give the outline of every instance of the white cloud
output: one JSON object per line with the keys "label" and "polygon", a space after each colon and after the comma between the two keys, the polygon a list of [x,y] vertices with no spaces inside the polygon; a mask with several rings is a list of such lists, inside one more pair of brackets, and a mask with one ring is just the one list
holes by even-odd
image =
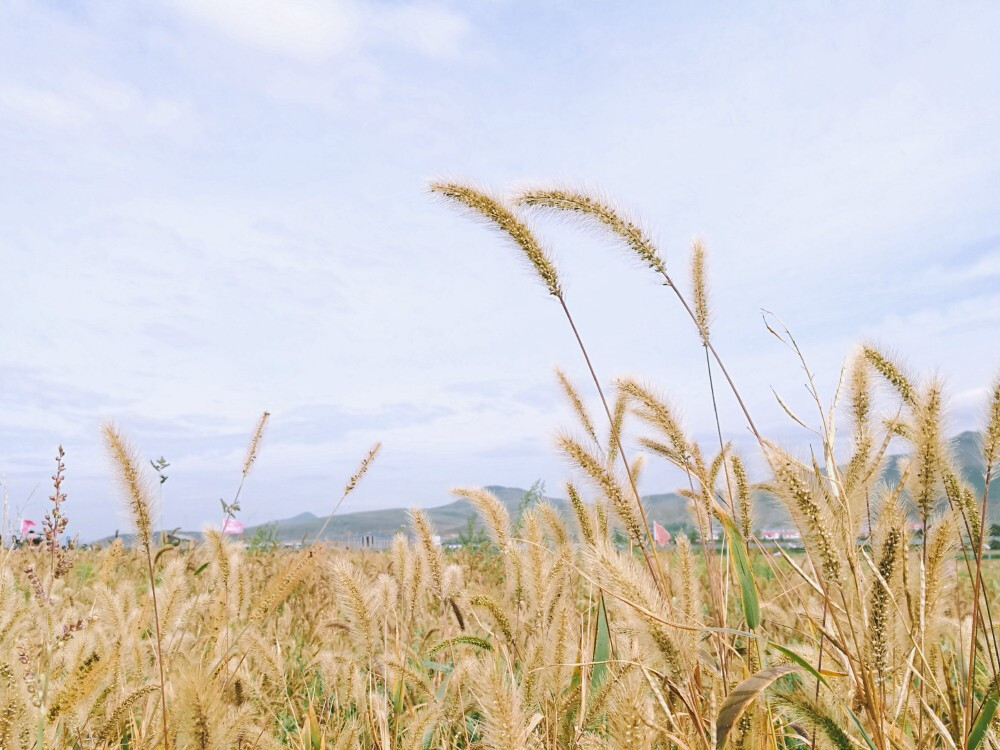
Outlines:
{"label": "white cloud", "polygon": [[190,101],[155,95],[147,95],[121,81],[99,77],[90,73],[74,71],[65,75],[55,90],[0,82],[0,109],[37,123],[72,131],[79,136],[94,128],[117,135],[136,136],[168,136],[172,139],[193,137],[201,126],[195,107]]}
{"label": "white cloud", "polygon": [[188,100],[155,95],[146,95],[134,87],[121,82],[90,75],[84,75],[72,78],[69,91],[94,115],[94,119],[99,119],[107,123],[123,124],[128,132],[160,135],[169,133],[175,136],[188,136],[196,133],[200,125],[194,105]]}
{"label": "white cloud", "polygon": [[166,0],[174,7],[190,18],[196,19],[245,44],[293,59],[310,62],[320,61],[353,51],[366,44],[400,46],[430,57],[446,57],[455,55],[469,24],[459,15],[443,7],[422,3],[383,6],[340,0],[317,2],[310,0]]}
{"label": "white cloud", "polygon": [[471,27],[464,17],[442,7],[423,3],[370,7],[368,25],[377,42],[380,36],[387,43],[410,48],[428,57],[435,58],[455,57],[459,54],[462,42]]}
{"label": "white cloud", "polygon": [[970,260],[962,261],[952,261],[945,264],[936,264],[920,272],[919,279],[921,284],[928,287],[940,287],[942,283],[953,284],[960,284],[964,282],[980,282],[992,279],[1000,275],[1000,247],[992,247]]}
{"label": "white cloud", "polygon": [[354,8],[347,2],[316,2],[309,0],[169,0],[170,4],[188,16],[211,26],[234,39],[261,49],[304,60],[320,60],[341,52],[350,46],[357,33],[359,18]]}
{"label": "white cloud", "polygon": [[940,299],[934,300],[933,304],[905,313],[892,313],[876,327],[879,335],[891,340],[912,340],[952,332],[975,331],[996,326],[1000,319],[1000,294],[984,294],[948,300]]}
{"label": "white cloud", "polygon": [[51,91],[37,89],[15,84],[8,84],[0,87],[0,109],[5,109],[34,121],[57,126],[77,126],[89,121],[89,113],[66,98]]}

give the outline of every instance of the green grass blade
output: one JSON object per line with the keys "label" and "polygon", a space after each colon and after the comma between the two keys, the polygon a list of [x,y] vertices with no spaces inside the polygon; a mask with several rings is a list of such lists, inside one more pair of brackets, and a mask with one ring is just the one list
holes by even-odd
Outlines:
{"label": "green grass blade", "polygon": [[968,738],[966,750],[977,750],[983,742],[989,727],[1000,703],[1000,694],[996,683],[994,682],[982,704],[979,714],[973,725]]}
{"label": "green grass blade", "polygon": [[760,607],[758,593],[753,571],[749,559],[745,542],[739,529],[731,517],[720,514],[719,516],[725,528],[729,541],[730,554],[734,563],[740,588],[744,616],[749,629],[754,630],[760,625]]}
{"label": "green grass blade", "polygon": [[607,662],[610,660],[612,651],[611,639],[603,592],[599,596],[598,613],[594,643],[593,660],[594,664],[591,677],[591,691],[596,690],[603,680],[608,670]]}
{"label": "green grass blade", "polygon": [[742,682],[732,691],[723,704],[716,721],[716,750],[721,750],[732,728],[753,701],[758,697],[776,680],[801,668],[798,664],[772,667],[758,672]]}

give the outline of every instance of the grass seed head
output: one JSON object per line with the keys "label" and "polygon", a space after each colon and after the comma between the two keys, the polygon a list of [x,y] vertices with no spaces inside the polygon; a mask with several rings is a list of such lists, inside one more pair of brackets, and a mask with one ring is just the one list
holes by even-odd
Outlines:
{"label": "grass seed head", "polygon": [[150,481],[143,470],[143,465],[137,453],[117,425],[107,422],[102,428],[106,447],[110,456],[115,476],[130,513],[138,538],[144,547],[149,548],[152,542],[153,494]]}
{"label": "grass seed head", "polygon": [[248,475],[257,457],[262,439],[270,416],[269,411],[264,411],[259,418],[251,437],[246,456],[243,465],[242,473],[245,478]]}
{"label": "grass seed head", "polygon": [[477,217],[488,222],[509,237],[523,252],[551,294],[557,298],[563,296],[557,272],[554,265],[531,231],[501,199],[467,185],[447,182],[435,182],[430,185],[430,191],[463,205]]}
{"label": "grass seed head", "polygon": [[654,243],[637,223],[612,206],[610,202],[595,196],[564,189],[534,189],[523,191],[516,196],[515,201],[521,205],[563,212],[572,212],[598,223],[618,237],[635,253],[642,262],[661,274],[666,275],[665,265]]}

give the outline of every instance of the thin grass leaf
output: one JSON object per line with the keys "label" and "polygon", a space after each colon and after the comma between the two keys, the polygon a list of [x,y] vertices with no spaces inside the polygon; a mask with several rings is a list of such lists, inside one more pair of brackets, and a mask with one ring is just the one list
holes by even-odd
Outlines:
{"label": "thin grass leaf", "polygon": [[747,552],[746,544],[738,527],[731,517],[723,514],[718,514],[729,538],[729,547],[735,567],[740,588],[741,600],[745,619],[750,630],[755,630],[760,624],[760,605],[756,582]]}
{"label": "thin grass leaf", "polygon": [[716,748],[722,748],[732,728],[746,710],[749,705],[780,677],[798,671],[801,667],[797,665],[784,665],[769,668],[756,673],[739,684],[728,696],[722,706],[716,721]]}
{"label": "thin grass leaf", "polygon": [[1000,702],[1000,695],[996,682],[991,686],[983,702],[978,716],[973,724],[967,741],[966,750],[977,750],[983,742]]}
{"label": "thin grass leaf", "polygon": [[594,665],[591,676],[591,691],[596,690],[603,680],[608,670],[607,662],[611,659],[612,645],[603,592],[599,596],[598,613],[595,635],[593,658]]}

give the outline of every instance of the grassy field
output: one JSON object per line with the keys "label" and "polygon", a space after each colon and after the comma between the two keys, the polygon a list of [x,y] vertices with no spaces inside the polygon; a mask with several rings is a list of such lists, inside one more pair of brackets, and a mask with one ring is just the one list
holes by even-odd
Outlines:
{"label": "grassy field", "polygon": [[[517,508],[483,488],[455,490],[478,514],[488,534],[459,549],[443,549],[427,513],[410,510],[408,528],[383,552],[334,550],[321,542],[328,518],[300,550],[237,546],[211,529],[199,544],[167,546],[151,528],[153,489],[142,459],[118,426],[106,425],[104,439],[135,527],[131,545],[66,551],[62,452],[41,546],[0,551],[0,748],[11,748],[506,748],[640,748],[792,750],[808,747],[869,750],[975,749],[1000,746],[1000,651],[994,613],[1000,614],[997,563],[983,558],[991,477],[1000,457],[1000,382],[989,387],[980,434],[964,441],[983,469],[976,477],[959,467],[942,418],[945,408],[940,380],[915,377],[877,346],[859,346],[831,403],[823,401],[801,359],[816,412],[788,417],[808,431],[810,451],[788,452],[760,433],[711,340],[703,248],[693,249],[689,291],[683,293],[642,228],[599,199],[560,190],[525,192],[507,201],[464,185],[436,184],[432,190],[484,220],[522,251],[566,319],[589,369],[592,365],[551,261],[517,211],[542,208],[595,225],[651,269],[688,313],[704,345],[706,379],[736,396],[766,471],[753,478],[717,423],[703,433],[719,435],[706,446],[691,439],[664,398],[635,380],[590,383],[602,407],[591,415],[576,385],[557,373],[578,423],[556,441],[574,476],[559,507],[541,498]],[[682,489],[700,541],[723,529],[723,543],[659,547],[638,490],[642,457],[669,462],[687,478]],[[788,554],[759,544],[754,523],[756,499],[765,494],[782,505],[803,539],[804,550]],[[266,412],[252,435],[242,473],[245,481],[261,448]],[[359,483],[379,452],[376,444],[344,487],[341,503]],[[791,333],[770,319],[773,334],[801,357]]]}
{"label": "grassy field", "polygon": [[[515,525],[494,497],[471,492],[491,526],[491,544],[448,552],[426,542],[425,520],[416,516],[412,540],[400,534],[389,552],[342,552],[323,547],[251,553],[213,532],[197,548],[161,548],[153,554],[158,610],[153,610],[145,553],[119,545],[74,553],[72,567],[51,580],[52,553],[43,549],[7,551],[2,563],[0,747],[68,747],[163,747],[159,663],[163,665],[169,745],[177,748],[484,747],[711,747],[726,727],[733,746],[859,745],[881,730],[905,738],[920,735],[934,747],[961,739],[964,659],[970,636],[972,584],[960,557],[949,553],[921,579],[920,546],[901,547],[889,596],[870,583],[860,598],[824,608],[824,585],[802,552],[786,559],[751,548],[746,557],[720,554],[708,564],[683,546],[658,551],[655,579],[637,549],[616,549],[605,541],[600,515],[587,508],[594,543],[574,541],[577,527],[545,505],[530,508]],[[885,715],[866,712],[858,686],[860,668],[869,670]],[[751,691],[775,679],[737,718],[725,708],[752,674]],[[980,650],[973,700],[990,690],[992,657]],[[759,614],[740,596],[740,559],[748,560]],[[998,611],[996,562],[984,566],[992,611]],[[857,632],[841,627],[864,601],[869,609]],[[921,629],[918,584],[928,590],[927,626]],[[862,555],[886,570],[885,544]],[[712,574],[727,579],[717,602]],[[817,700],[817,667],[823,676]]]}

